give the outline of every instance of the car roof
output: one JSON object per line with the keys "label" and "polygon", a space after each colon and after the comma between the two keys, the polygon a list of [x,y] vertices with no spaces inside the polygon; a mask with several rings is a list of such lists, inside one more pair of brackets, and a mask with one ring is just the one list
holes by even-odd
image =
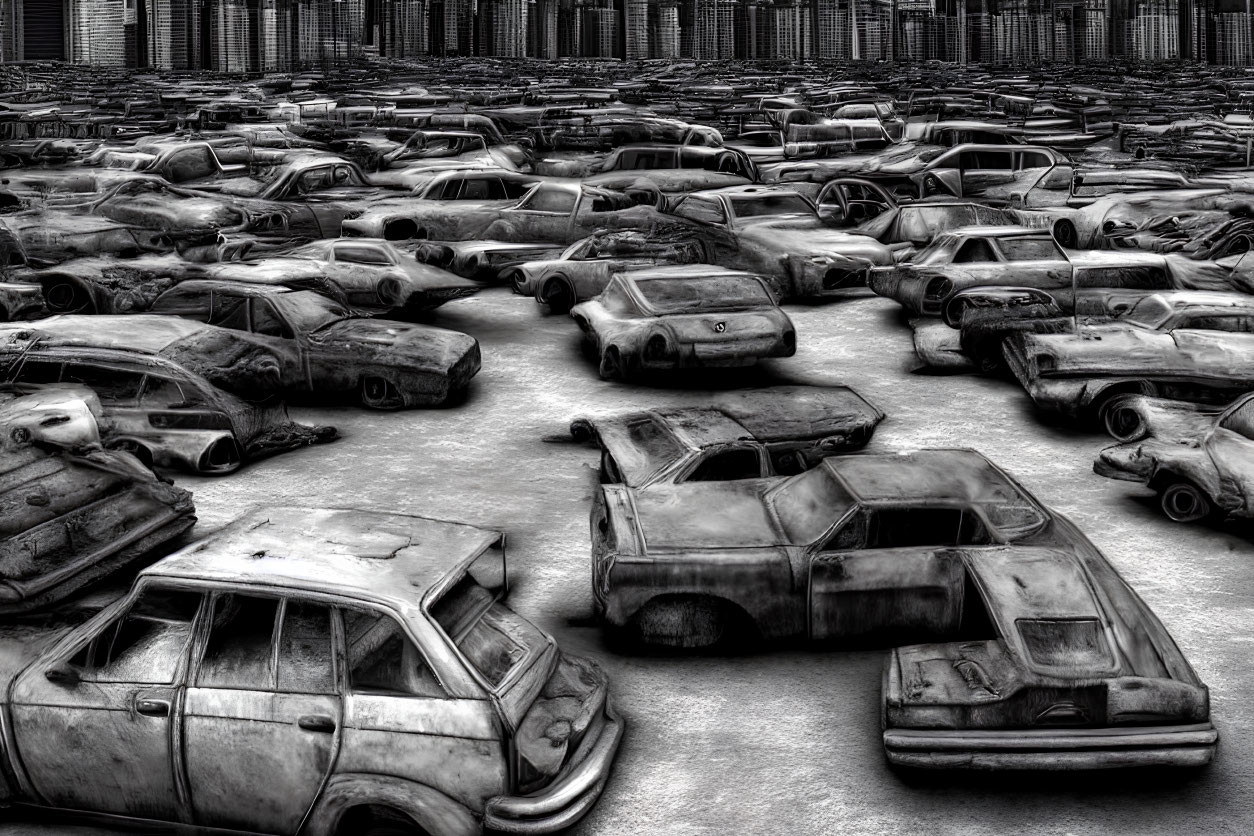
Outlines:
{"label": "car roof", "polygon": [[1028,495],[984,455],[974,450],[934,448],[898,453],[848,455],[825,458],[822,465],[847,488],[854,497],[864,501],[920,500],[925,499],[964,502],[982,502],[1004,496],[1008,490],[1013,497]]}
{"label": "car roof", "polygon": [[352,597],[381,604],[403,612],[412,610],[417,602],[455,567],[505,539],[502,533],[465,524],[386,512],[302,507],[262,507],[243,516],[221,530],[154,563],[141,573],[141,577],[263,586]]}
{"label": "car roof", "polygon": [[150,314],[131,314],[127,315],[60,315],[33,322],[0,325],[0,338],[28,331],[44,344],[67,345],[124,350],[134,352],[157,354],[173,344],[189,337],[216,329],[212,326],[179,317]]}
{"label": "car roof", "polygon": [[689,196],[722,196],[726,197],[753,196],[776,194],[784,194],[801,197],[795,190],[780,186],[746,185],[737,185],[711,189],[692,191]]}
{"label": "car roof", "polygon": [[234,295],[247,296],[270,296],[300,292],[313,293],[313,291],[297,291],[282,285],[272,285],[237,281],[204,279],[202,280],[191,280],[180,282],[161,294],[162,295],[182,289],[195,290],[230,290]]}
{"label": "car roof", "polygon": [[753,434],[741,424],[716,407],[680,407],[654,410],[652,418],[661,423],[687,445],[696,450],[717,444],[754,439]]}

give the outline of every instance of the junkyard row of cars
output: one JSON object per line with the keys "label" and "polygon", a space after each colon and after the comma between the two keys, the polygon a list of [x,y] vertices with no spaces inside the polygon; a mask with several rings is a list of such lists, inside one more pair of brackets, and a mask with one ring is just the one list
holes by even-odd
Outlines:
{"label": "junkyard row of cars", "polygon": [[[286,834],[552,832],[578,821],[604,789],[625,729],[603,671],[509,609],[504,532],[383,511],[266,506],[194,542],[192,495],[168,481],[171,470],[223,476],[266,456],[336,440],[337,429],[291,421],[286,402],[342,403],[377,410],[459,406],[484,361],[474,335],[440,326],[444,306],[499,284],[578,327],[602,379],[636,383],[688,368],[736,367],[797,353],[798,331],[782,303],[832,303],[872,292],[900,303],[924,366],[1014,379],[1044,413],[1102,425],[1119,443],[1098,454],[1097,473],[1151,486],[1171,520],[1253,515],[1254,257],[1249,258],[1254,178],[1222,154],[1192,155],[1130,76],[1103,87],[983,74],[928,87],[910,76],[775,72],[734,82],[656,65],[623,77],[549,79],[470,62],[240,81],[150,76],[107,90],[64,68],[25,68],[25,89],[1,96],[0,321],[0,675],[4,682],[0,802],[215,828]],[[1207,690],[1162,624],[1086,536],[977,450],[864,450],[885,414],[849,388],[796,386],[720,393],[701,405],[575,417],[569,431],[601,456],[588,524],[596,614],[616,641],[688,651],[802,641],[891,645],[882,687],[883,751],[900,768],[1059,769],[1206,765],[1218,746]],[[1212,97],[1207,129],[1239,135],[1246,84],[1219,77],[1194,82]],[[98,580],[140,565],[129,592],[103,597]]]}

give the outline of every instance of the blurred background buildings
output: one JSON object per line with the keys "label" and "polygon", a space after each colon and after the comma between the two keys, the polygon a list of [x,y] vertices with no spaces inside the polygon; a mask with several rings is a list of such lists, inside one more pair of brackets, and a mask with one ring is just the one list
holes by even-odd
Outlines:
{"label": "blurred background buildings", "polygon": [[0,60],[60,60],[107,65],[248,72],[275,71],[373,54],[401,58],[437,55],[562,58],[872,61],[887,60],[1027,64],[1121,60],[1153,62],[1182,59],[1222,64],[1254,64],[1254,0],[0,0]]}

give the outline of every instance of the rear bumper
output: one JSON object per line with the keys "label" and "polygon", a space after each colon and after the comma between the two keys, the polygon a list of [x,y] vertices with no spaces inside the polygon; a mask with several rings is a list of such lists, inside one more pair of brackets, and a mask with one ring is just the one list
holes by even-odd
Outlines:
{"label": "rear bumper", "polygon": [[997,731],[888,729],[883,735],[885,753],[890,763],[917,768],[951,769],[955,768],[1045,770],[1100,769],[1152,766],[1199,767],[1212,761],[1219,735],[1210,723],[1154,728],[1086,729],[1034,729]]}
{"label": "rear bumper", "polygon": [[539,793],[527,796],[499,796],[489,800],[485,806],[484,827],[508,833],[533,834],[550,833],[571,826],[589,811],[603,792],[626,725],[615,713],[607,700],[605,708],[605,719],[599,734],[581,760],[563,777]]}

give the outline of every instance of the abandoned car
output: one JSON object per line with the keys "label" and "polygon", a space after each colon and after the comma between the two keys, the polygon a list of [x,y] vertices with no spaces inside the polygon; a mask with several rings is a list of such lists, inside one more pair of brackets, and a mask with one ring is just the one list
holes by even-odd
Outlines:
{"label": "abandoned car", "polygon": [[1066,518],[1045,508],[994,463],[971,450],[922,450],[909,453],[837,455],[796,476],[654,486],[640,491],[624,485],[600,485],[591,514],[593,596],[606,624],[644,642],[686,647],[797,637],[831,641],[902,640],[925,642],[891,651],[883,681],[883,743],[889,762],[913,767],[1066,769],[1150,765],[1201,766],[1212,759],[1218,737],[1209,717],[1209,693],[1155,616],[1082,533]]}
{"label": "abandoned car", "polygon": [[701,265],[687,265],[656,268],[616,274],[598,297],[574,306],[570,311],[599,360],[599,374],[606,379],[626,380],[647,371],[693,367],[753,365],[761,357],[791,357],[796,351],[796,330],[786,313],[778,306],[762,278],[751,273]]}
{"label": "abandoned car", "polygon": [[[609,702],[607,676],[591,661],[559,651],[553,639],[501,603],[507,591],[503,534],[460,524],[377,512],[265,507],[144,569],[126,595],[79,626],[62,619],[0,627],[5,663],[5,802],[82,811],[173,825],[324,836],[405,832],[468,836],[486,828],[539,834],[570,826],[596,802],[608,777],[625,726]],[[85,733],[98,743],[88,748],[76,743]]]}

